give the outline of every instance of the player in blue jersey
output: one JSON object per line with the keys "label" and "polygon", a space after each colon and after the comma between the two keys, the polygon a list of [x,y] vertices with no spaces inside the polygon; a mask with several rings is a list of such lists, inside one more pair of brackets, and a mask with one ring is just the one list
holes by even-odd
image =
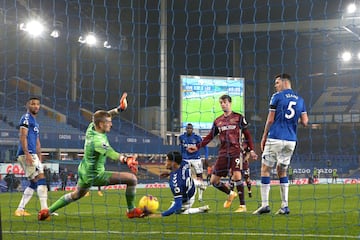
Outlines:
{"label": "player in blue jersey", "polygon": [[153,214],[149,217],[165,217],[174,214],[186,214],[202,213],[210,211],[208,205],[196,208],[191,208],[195,201],[196,190],[194,182],[191,176],[191,171],[189,163],[183,160],[181,153],[176,151],[172,151],[167,154],[165,164],[166,169],[170,170],[169,186],[174,196],[174,200],[172,204],[169,209],[165,211],[160,214]]}
{"label": "player in blue jersey", "polygon": [[47,209],[47,200],[48,190],[42,164],[41,151],[41,147],[39,135],[39,125],[36,120],[36,116],[40,109],[40,99],[36,97],[30,97],[26,104],[27,111],[21,118],[19,124],[19,144],[17,154],[17,160],[23,169],[26,177],[30,180],[30,184],[24,191],[22,198],[16,211],[15,212],[15,216],[29,216],[30,214],[25,209],[26,204],[29,202],[34,192],[36,190],[40,201],[41,209]]}
{"label": "player in blue jersey", "polygon": [[299,119],[301,124],[306,127],[308,123],[308,116],[306,110],[305,104],[303,99],[291,89],[291,79],[290,75],[283,73],[275,76],[275,88],[276,92],[271,96],[269,111],[261,142],[262,157],[261,178],[261,191],[262,205],[252,214],[262,214],[270,212],[269,202],[270,182],[270,170],[276,165],[277,174],[279,178],[280,182],[281,207],[275,214],[289,214],[290,212],[288,205],[288,194],[289,186],[287,174],[287,170],[294,150],[296,145],[297,137],[297,127]]}
{"label": "player in blue jersey", "polygon": [[[190,166],[194,168],[196,176],[195,185],[197,187],[198,193],[198,200],[201,201],[203,200],[203,192],[206,188],[206,186],[203,180],[203,165],[199,150],[191,153],[186,150],[190,146],[196,146],[196,144],[198,144],[202,141],[202,137],[198,135],[193,132],[193,125],[189,122],[186,127],[186,132],[179,136],[179,140],[181,151],[182,156],[184,160],[190,164]],[[209,148],[205,147],[205,158],[207,161],[208,153],[208,149]]]}

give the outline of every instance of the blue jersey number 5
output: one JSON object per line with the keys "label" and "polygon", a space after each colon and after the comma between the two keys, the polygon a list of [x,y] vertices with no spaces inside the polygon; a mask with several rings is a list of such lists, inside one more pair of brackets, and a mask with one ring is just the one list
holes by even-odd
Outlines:
{"label": "blue jersey number 5", "polygon": [[285,114],[285,118],[290,119],[294,117],[295,115],[295,111],[293,107],[294,105],[295,107],[296,103],[295,101],[290,101],[288,105],[288,106],[287,110],[291,113],[288,114],[288,113]]}

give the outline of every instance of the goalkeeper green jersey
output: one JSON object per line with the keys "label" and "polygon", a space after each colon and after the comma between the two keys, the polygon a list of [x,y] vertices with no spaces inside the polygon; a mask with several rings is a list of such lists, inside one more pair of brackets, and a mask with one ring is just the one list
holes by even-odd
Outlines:
{"label": "goalkeeper green jersey", "polygon": [[84,150],[84,156],[78,168],[78,172],[80,183],[81,183],[88,187],[94,184],[97,178],[103,174],[105,170],[105,163],[107,157],[114,160],[119,159],[120,154],[117,152],[110,146],[106,133],[100,133],[95,130],[94,123],[90,123],[86,131],[86,134]]}

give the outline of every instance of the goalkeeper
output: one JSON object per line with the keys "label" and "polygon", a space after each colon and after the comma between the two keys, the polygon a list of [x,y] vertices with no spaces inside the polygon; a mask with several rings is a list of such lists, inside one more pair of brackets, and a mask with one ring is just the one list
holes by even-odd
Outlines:
{"label": "goalkeeper", "polygon": [[[125,195],[128,209],[127,214],[127,218],[137,218],[144,217],[144,212],[140,209],[135,207],[135,199],[137,180],[136,174],[138,169],[137,164],[136,157],[127,157],[117,152],[110,146],[106,133],[110,132],[112,125],[112,117],[125,110],[127,106],[126,97],[126,92],[121,99],[119,107],[109,111],[99,110],[93,114],[93,120],[89,125],[86,131],[86,136],[84,148],[84,156],[78,168],[78,173],[79,177],[76,190],[61,197],[47,209],[41,210],[38,214],[38,220],[43,220],[48,219],[51,214],[57,210],[85,196],[91,186],[103,186],[119,184],[127,184]],[[105,171],[105,162],[107,157],[121,162],[128,165],[132,173],[128,172],[115,172]]]}

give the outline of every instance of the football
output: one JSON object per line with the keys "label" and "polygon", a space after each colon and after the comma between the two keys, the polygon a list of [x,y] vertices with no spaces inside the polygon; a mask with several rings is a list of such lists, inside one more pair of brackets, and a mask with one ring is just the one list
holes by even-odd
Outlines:
{"label": "football", "polygon": [[139,208],[144,210],[150,213],[155,213],[156,211],[159,207],[159,202],[157,198],[151,195],[145,195],[147,196],[143,196],[139,201]]}

